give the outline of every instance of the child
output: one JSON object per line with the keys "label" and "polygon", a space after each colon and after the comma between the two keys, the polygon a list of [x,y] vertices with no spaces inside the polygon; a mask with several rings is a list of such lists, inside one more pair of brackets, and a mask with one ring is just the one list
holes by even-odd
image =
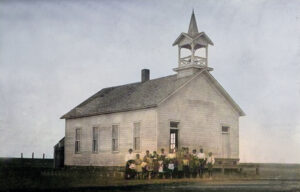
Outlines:
{"label": "child", "polygon": [[166,155],[164,151],[164,148],[161,148],[161,154],[160,154],[158,159],[159,167],[159,171],[158,169],[159,174],[159,178],[163,178],[164,174],[164,173],[167,169],[167,160]]}
{"label": "child", "polygon": [[196,153],[197,152],[195,148],[192,152],[190,159],[190,172],[193,178],[196,178],[197,176],[197,172],[198,168],[200,165],[199,160]]}
{"label": "child", "polygon": [[187,154],[185,154],[183,160],[182,159],[183,167],[184,177],[187,178],[191,177],[190,176],[189,164],[190,162],[189,163],[190,159],[189,161],[189,155]]}
{"label": "child", "polygon": [[215,162],[215,160],[212,154],[212,152],[209,152],[209,157],[208,157],[206,162],[207,164],[209,176],[209,178],[212,178],[212,172],[213,166]]}
{"label": "child", "polygon": [[142,178],[145,179],[147,175],[147,168],[146,170],[147,166],[147,162],[143,161],[141,164],[142,172]]}
{"label": "child", "polygon": [[173,176],[175,167],[174,160],[175,159],[170,159],[168,165],[168,171],[171,178],[172,180]]}
{"label": "child", "polygon": [[203,176],[205,166],[206,160],[206,158],[205,153],[204,153],[202,148],[200,148],[200,151],[197,155],[197,156],[199,160],[199,165],[198,169],[199,177],[202,178]]}
{"label": "child", "polygon": [[153,151],[152,160],[153,158],[153,168],[152,177],[154,178],[158,175],[159,169],[159,162],[158,164],[159,157],[157,153],[155,152],[157,151]]}
{"label": "child", "polygon": [[140,155],[138,154],[136,154],[135,167],[135,168],[137,179],[141,179],[142,175],[142,160],[140,159]]}
{"label": "child", "polygon": [[159,166],[158,170],[159,178],[163,178],[164,170],[164,163],[161,159],[160,161],[159,159],[158,164],[159,165],[158,168]]}
{"label": "child", "polygon": [[176,149],[174,148],[175,149],[171,149],[170,153],[168,155],[167,160],[166,164],[167,162],[167,167],[168,177],[174,178],[172,177],[174,177],[175,169],[176,153]]}
{"label": "child", "polygon": [[150,156],[148,159],[147,157],[147,163],[146,168],[148,175],[148,179],[151,179],[152,178],[153,170],[153,160]]}

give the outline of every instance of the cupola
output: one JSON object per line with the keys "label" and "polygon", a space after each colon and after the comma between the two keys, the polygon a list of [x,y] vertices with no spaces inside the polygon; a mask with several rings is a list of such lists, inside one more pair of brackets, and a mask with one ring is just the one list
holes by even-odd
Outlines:
{"label": "cupola", "polygon": [[[189,26],[188,33],[181,33],[178,37],[173,44],[173,46],[178,45],[178,67],[173,69],[173,70],[177,72],[179,78],[195,74],[198,71],[204,68],[208,70],[214,70],[208,67],[208,46],[213,44],[210,38],[203,32],[198,32],[198,28],[194,12],[193,10]],[[189,53],[185,56],[182,56],[183,49]]]}

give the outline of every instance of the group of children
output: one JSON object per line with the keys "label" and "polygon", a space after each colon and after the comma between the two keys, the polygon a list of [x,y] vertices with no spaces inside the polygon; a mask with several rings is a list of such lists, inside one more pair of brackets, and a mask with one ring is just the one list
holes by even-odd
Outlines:
{"label": "group of children", "polygon": [[155,150],[151,155],[148,149],[145,155],[142,159],[140,154],[134,154],[132,149],[129,149],[128,153],[125,157],[126,166],[125,171],[125,179],[131,179],[135,178],[139,179],[152,178],[189,178],[191,177],[196,178],[198,174],[200,178],[203,177],[205,166],[208,170],[208,172],[210,179],[212,176],[212,170],[215,160],[211,152],[206,156],[202,148],[198,154],[196,148],[190,154],[188,148],[183,147],[181,150],[172,149],[170,153],[167,155],[162,147],[160,155]]}

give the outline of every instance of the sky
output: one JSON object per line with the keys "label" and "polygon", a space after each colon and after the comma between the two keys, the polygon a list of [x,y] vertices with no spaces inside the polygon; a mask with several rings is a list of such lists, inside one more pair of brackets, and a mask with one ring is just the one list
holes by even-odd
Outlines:
{"label": "sky", "polygon": [[53,157],[53,147],[64,135],[64,121],[59,118],[74,107],[101,89],[107,87],[140,81],[140,69],[147,68],[151,70],[151,79],[174,74],[173,68],[177,67],[177,48],[171,45],[181,32],[187,32],[192,9],[194,9],[199,31],[204,31],[215,44],[209,48],[208,65],[214,68],[213,75],[245,112],[246,116],[240,118],[240,162],[253,162],[300,163],[300,28],[300,0],[272,0],[267,1],[259,0],[244,1],[240,0],[198,0],[194,1],[180,0],[176,1],[158,0],[110,0],[94,1],[90,0],[32,1],[1,1],[0,3],[0,157],[19,157],[21,152],[28,158],[34,151],[36,157],[41,157],[44,152],[48,158]]}

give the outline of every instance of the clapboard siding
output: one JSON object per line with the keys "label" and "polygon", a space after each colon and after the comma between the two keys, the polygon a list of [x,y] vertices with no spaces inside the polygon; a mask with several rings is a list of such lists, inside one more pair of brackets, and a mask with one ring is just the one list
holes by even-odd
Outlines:
{"label": "clapboard siding", "polygon": [[[149,109],[102,115],[73,119],[66,119],[66,126],[65,149],[65,165],[94,166],[118,166],[124,164],[124,157],[129,148],[133,148],[133,126],[134,122],[140,122],[141,124],[140,134],[141,140],[141,151],[150,150],[156,150],[156,109]],[[112,125],[114,124],[119,125],[119,152],[112,152]],[[93,127],[99,127],[99,149],[97,153],[92,153],[92,133]],[[75,154],[75,128],[81,128],[81,150],[79,154]]]}
{"label": "clapboard siding", "polygon": [[222,135],[221,126],[224,125],[230,126],[230,158],[239,158],[239,129],[238,124],[239,114],[215,86],[211,80],[209,80],[206,74],[202,74],[192,81],[163,103],[158,108],[158,148],[169,148],[169,129],[170,131],[169,122],[172,121],[179,121],[179,143],[180,147],[188,147],[191,149],[198,149],[202,146],[205,152],[209,152],[210,151],[214,153],[216,157],[222,157]]}
{"label": "clapboard siding", "polygon": [[[153,151],[162,148],[169,149],[169,143],[170,121],[179,121],[179,146],[199,150],[201,146],[206,153],[213,152],[216,157],[223,158],[222,147],[222,125],[230,127],[229,139],[230,145],[230,158],[239,158],[239,113],[216,86],[206,73],[202,73],[155,108],[100,115],[73,119],[66,119],[65,156],[65,165],[94,166],[119,166],[124,164],[124,157],[129,148],[133,148],[133,124],[140,121],[140,132],[141,150],[136,152],[143,154],[147,150]],[[119,125],[119,152],[112,152],[112,125]],[[92,131],[94,126],[99,128],[99,149],[97,153],[92,153]],[[81,153],[75,154],[75,128],[81,128]]]}

